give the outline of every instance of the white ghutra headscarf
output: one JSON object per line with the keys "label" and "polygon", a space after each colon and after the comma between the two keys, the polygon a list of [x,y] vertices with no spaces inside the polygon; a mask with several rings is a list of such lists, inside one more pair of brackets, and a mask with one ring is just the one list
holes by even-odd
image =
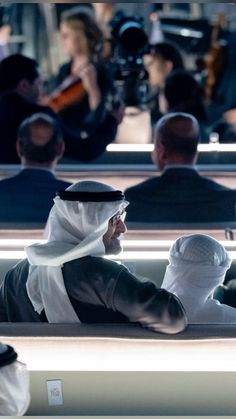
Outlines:
{"label": "white ghutra headscarf", "polygon": [[0,416],[23,416],[27,410],[30,402],[29,375],[25,364],[17,361],[17,355],[12,347],[4,344],[0,343]]}
{"label": "white ghutra headscarf", "polygon": [[236,309],[219,303],[218,301],[211,298],[212,293],[217,286],[223,283],[226,272],[230,267],[231,261],[227,252],[219,242],[210,236],[202,234],[195,234],[178,238],[172,246],[170,250],[169,261],[162,285],[162,287],[178,296],[185,309],[189,323],[236,323]]}
{"label": "white ghutra headscarf", "polygon": [[103,256],[105,253],[105,248],[103,242],[103,235],[107,232],[109,219],[119,211],[123,210],[128,204],[123,195],[120,191],[115,191],[112,187],[102,183],[91,181],[82,181],[71,186],[54,199],[54,205],[49,215],[48,224],[48,241],[44,244],[36,244],[26,247],[26,252],[30,265],[29,273],[26,285],[28,295],[36,311],[40,314],[44,308],[48,322],[57,323],[80,322],[69,299],[64,283],[62,272],[62,267],[64,263],[86,256]]}

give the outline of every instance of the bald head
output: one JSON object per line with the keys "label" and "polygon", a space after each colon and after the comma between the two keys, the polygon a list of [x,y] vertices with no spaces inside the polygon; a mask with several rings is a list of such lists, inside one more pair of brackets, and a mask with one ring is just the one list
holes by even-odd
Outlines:
{"label": "bald head", "polygon": [[154,148],[153,158],[160,168],[160,169],[164,168],[167,164],[191,164],[195,161],[197,154],[197,147],[200,140],[200,134],[199,125],[196,119],[192,115],[184,113],[170,113],[161,118],[157,123],[155,129],[154,134],[155,150]]}
{"label": "bald head", "polygon": [[50,163],[62,156],[64,149],[64,144],[61,131],[56,121],[51,116],[42,113],[38,113],[31,116],[23,121],[18,130],[18,137],[17,148],[20,158],[27,162],[38,164],[45,164]]}

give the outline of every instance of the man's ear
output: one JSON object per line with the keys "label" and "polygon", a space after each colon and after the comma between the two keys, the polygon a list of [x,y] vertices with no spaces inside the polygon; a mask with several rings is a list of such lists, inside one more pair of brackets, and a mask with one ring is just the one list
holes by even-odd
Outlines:
{"label": "man's ear", "polygon": [[151,157],[152,161],[156,166],[158,165],[157,150],[156,151],[155,147],[151,153]]}
{"label": "man's ear", "polygon": [[65,149],[65,145],[64,141],[62,141],[58,144],[57,149],[57,156],[58,160],[62,158],[64,154]]}
{"label": "man's ear", "polygon": [[17,139],[16,144],[16,149],[18,157],[21,158],[22,155],[21,150],[19,139]]}
{"label": "man's ear", "polygon": [[166,160],[167,156],[165,147],[160,143],[159,142],[157,147],[157,144],[154,148],[154,149],[151,154],[151,157],[154,164],[159,167],[160,170],[162,170],[166,163]]}

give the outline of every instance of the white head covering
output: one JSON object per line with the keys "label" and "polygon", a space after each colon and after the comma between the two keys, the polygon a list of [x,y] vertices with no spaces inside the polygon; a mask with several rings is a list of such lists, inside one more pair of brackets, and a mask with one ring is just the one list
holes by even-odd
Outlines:
{"label": "white head covering", "polygon": [[103,236],[107,230],[109,219],[119,211],[125,208],[129,203],[123,199],[121,192],[115,191],[112,187],[102,183],[91,181],[82,181],[71,186],[65,191],[87,193],[92,193],[98,197],[96,203],[89,198],[87,202],[81,202],[77,200],[65,200],[58,197],[54,198],[54,205],[50,213],[48,223],[48,242],[42,245],[38,244],[27,247],[26,251],[30,266],[28,278],[26,284],[28,295],[36,311],[40,314],[43,309],[49,322],[80,322],[71,304],[65,288],[61,268],[64,263],[89,255],[92,256],[103,256],[105,253],[105,248],[103,242]]}
{"label": "white head covering", "polygon": [[29,405],[30,400],[29,385],[29,375],[27,370],[25,364],[22,363],[16,360],[17,355],[11,347],[4,345],[0,343],[0,416],[22,416],[26,411]]}
{"label": "white head covering", "polygon": [[178,238],[172,246],[170,250],[169,261],[163,281],[162,287],[178,296],[182,303],[186,311],[187,316],[189,323],[236,323],[236,310],[229,307],[209,298],[214,290],[219,284],[223,283],[225,275],[231,264],[231,261],[224,247],[216,240],[208,235],[200,234],[192,235]]}

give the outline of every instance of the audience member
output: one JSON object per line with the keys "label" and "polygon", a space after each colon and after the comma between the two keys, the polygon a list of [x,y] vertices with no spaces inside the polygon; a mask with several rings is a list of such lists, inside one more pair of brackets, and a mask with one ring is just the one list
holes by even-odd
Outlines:
{"label": "audience member", "polygon": [[173,71],[179,69],[184,69],[184,64],[182,56],[178,46],[173,43],[169,41],[162,41],[164,42],[159,42],[151,46],[149,54],[144,56],[144,61],[148,74],[151,91],[150,105],[152,126],[153,126],[162,115],[159,109],[159,94],[164,85],[166,77]]}
{"label": "audience member", "polygon": [[209,236],[202,234],[195,234],[178,238],[172,246],[170,250],[169,261],[164,278],[162,286],[179,297],[186,311],[189,323],[203,323],[218,324],[236,323],[236,309],[220,303],[211,297],[214,290],[218,285],[223,283],[225,275],[231,264],[231,261],[228,254],[222,245],[216,240]]}
{"label": "audience member", "polygon": [[41,112],[46,113],[56,118],[59,122],[62,129],[66,147],[65,152],[66,157],[88,161],[94,159],[105,150],[107,144],[114,140],[117,129],[117,123],[116,114],[112,114],[105,112],[96,123],[91,124],[87,131],[79,130],[76,135],[62,121],[49,107],[43,106],[37,104],[42,92],[42,83],[37,62],[34,60],[19,54],[15,54],[8,57],[0,63],[0,126],[2,150],[0,158],[0,163],[18,163],[19,161],[15,148],[18,127],[23,120],[34,113]]}
{"label": "audience member", "polygon": [[0,343],[0,412],[0,416],[23,416],[27,410],[30,402],[29,383],[29,376],[25,365],[17,360],[17,355],[13,348],[10,346]]}
{"label": "audience member", "polygon": [[207,118],[204,103],[204,92],[198,83],[189,72],[182,70],[177,70],[172,72],[166,77],[163,90],[159,97],[159,107],[162,114],[169,112],[184,112],[193,115],[197,119],[200,127],[201,142],[208,142],[207,127]]}
{"label": "audience member", "polygon": [[[91,10],[85,7],[77,6],[63,12],[61,16],[60,29],[61,43],[64,50],[70,61],[62,65],[55,79],[55,83],[61,97],[59,108],[59,112],[60,116],[65,123],[75,130],[79,128],[85,129],[92,124],[96,125],[104,112],[109,95],[113,89],[113,84],[109,69],[102,60],[103,39],[103,35],[102,31],[96,22],[95,18]],[[67,104],[63,99],[66,91],[71,93]]]}
{"label": "audience member", "polygon": [[55,177],[54,170],[58,161],[62,157],[64,150],[64,143],[61,131],[56,121],[51,117],[46,114],[34,114],[21,123],[18,133],[18,139],[16,144],[17,152],[21,161],[22,169],[17,175],[0,181],[0,195],[2,204],[0,208],[0,222],[29,223],[46,223],[51,208],[53,204],[53,199],[57,190],[67,188],[70,184]]}
{"label": "audience member", "polygon": [[124,221],[125,209],[128,204],[122,193],[105,184],[91,181],[82,181],[71,186],[65,191],[61,191],[55,199],[55,204],[50,213],[48,227],[49,234],[47,243],[42,245],[37,244],[27,247],[26,251],[28,259],[22,261],[7,274],[0,290],[0,321],[29,321],[58,323],[81,322],[90,323],[137,322],[157,332],[170,333],[176,333],[182,331],[186,325],[186,318],[178,299],[164,290],[159,290],[152,282],[141,282],[129,272],[124,265],[102,258],[106,254],[118,254],[121,250],[120,237],[127,230]]}
{"label": "audience member", "polygon": [[177,45],[168,41],[164,41],[151,45],[150,52],[145,57],[145,62],[146,66],[149,76],[150,85],[155,88],[159,88],[164,86],[165,80],[168,75],[173,71],[179,69],[184,69],[184,64],[182,56]]}
{"label": "audience member", "polygon": [[126,190],[126,196],[130,203],[127,216],[127,221],[144,222],[204,222],[233,221],[235,218],[235,206],[236,192],[225,187],[199,174],[194,165],[197,158],[197,147],[200,140],[199,124],[193,116],[183,113],[170,113],[160,119],[156,125],[154,150],[152,156],[154,162],[163,173],[159,176],[153,177],[145,181]]}

